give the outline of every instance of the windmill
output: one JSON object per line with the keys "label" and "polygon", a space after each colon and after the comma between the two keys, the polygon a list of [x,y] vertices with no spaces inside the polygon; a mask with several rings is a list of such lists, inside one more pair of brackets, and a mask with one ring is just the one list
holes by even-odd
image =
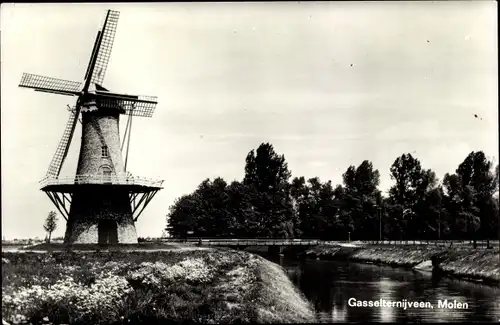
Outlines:
{"label": "windmill", "polygon": [[[72,81],[31,74],[23,73],[19,86],[33,89],[39,91],[77,97],[76,105],[72,107],[68,106],[69,118],[58,146],[45,176],[40,182],[42,189],[67,221],[65,243],[137,243],[135,223],[144,209],[162,186],[163,181],[132,176],[126,169],[133,116],[151,117],[157,104],[156,97],[131,95],[111,92],[102,86],[111,52],[120,12],[108,10],[102,30],[98,32],[83,82]],[[74,177],[60,177],[60,172],[66,157],[78,122],[80,122],[82,129],[81,145],[76,173]],[[122,113],[128,117],[123,139],[120,144],[119,118]]]}

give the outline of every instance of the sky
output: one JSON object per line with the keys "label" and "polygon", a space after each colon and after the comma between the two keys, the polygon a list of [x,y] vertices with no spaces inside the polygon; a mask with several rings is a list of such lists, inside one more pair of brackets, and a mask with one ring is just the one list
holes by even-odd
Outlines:
{"label": "sky", "polygon": [[[423,168],[432,168],[441,180],[446,172],[452,173],[471,151],[482,151],[498,164],[497,4],[493,1],[433,2],[331,2],[182,3],[2,4],[0,13],[1,47],[1,116],[2,236],[6,238],[46,237],[42,225],[49,211],[56,210],[37,182],[44,176],[68,118],[67,105],[74,105],[77,98],[37,92],[17,86],[23,72],[33,73],[82,82],[97,31],[102,27],[107,8],[120,11],[117,33],[103,85],[111,91],[158,96],[159,103],[152,118],[134,118],[127,169],[134,175],[164,179],[164,186],[141,215],[136,225],[139,237],[160,236],[165,225],[165,217],[176,198],[193,191],[202,180],[220,176],[229,182],[243,179],[246,154],[264,142],[270,142],[278,153],[284,155],[293,176],[316,177],[339,185],[347,167],[369,159],[381,173],[380,189],[386,191],[393,184],[388,170],[396,158],[404,153],[410,153],[421,161]],[[81,130],[77,127],[61,176],[75,175]],[[53,237],[64,235],[65,220],[61,218]]]}

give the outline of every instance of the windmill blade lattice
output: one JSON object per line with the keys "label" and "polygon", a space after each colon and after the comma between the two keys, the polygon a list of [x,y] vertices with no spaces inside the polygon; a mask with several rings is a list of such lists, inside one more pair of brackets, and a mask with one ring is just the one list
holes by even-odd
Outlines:
{"label": "windmill blade lattice", "polygon": [[101,34],[100,46],[97,53],[97,57],[94,69],[93,68],[91,79],[91,83],[95,83],[101,85],[104,79],[112,48],[117,27],[119,16],[119,12],[117,11],[109,10],[106,19],[106,21]]}
{"label": "windmill blade lattice", "polygon": [[23,73],[19,86],[19,87],[32,88],[38,91],[67,95],[71,96],[79,94],[82,88],[82,83],[73,81],[55,78],[27,73]]}
{"label": "windmill blade lattice", "polygon": [[133,116],[148,117],[152,117],[156,107],[157,103],[157,97],[153,96],[137,96],[137,99],[132,99],[126,98],[122,99],[118,99],[114,97],[99,96],[97,98],[99,102],[100,107],[107,108],[114,108],[119,106],[125,110],[125,114]]}
{"label": "windmill blade lattice", "polygon": [[91,67],[91,63],[93,59],[93,58],[96,54],[96,52],[98,49],[100,39],[101,31],[98,31],[93,48],[92,52],[91,53],[91,58],[85,74],[84,80],[88,80],[87,79],[89,76],[90,71]]}
{"label": "windmill blade lattice", "polygon": [[70,115],[67,123],[64,130],[63,135],[60,141],[56,151],[52,159],[47,172],[47,176],[58,177],[60,172],[68,151],[74,131],[79,113],[79,108],[70,111]]}

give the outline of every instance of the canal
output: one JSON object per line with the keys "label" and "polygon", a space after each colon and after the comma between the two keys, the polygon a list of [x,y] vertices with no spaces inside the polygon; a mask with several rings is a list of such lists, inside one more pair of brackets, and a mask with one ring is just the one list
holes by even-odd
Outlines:
{"label": "canal", "polygon": [[[308,260],[299,261],[281,256],[269,259],[283,266],[292,282],[298,287],[315,308],[317,318],[321,322],[474,322],[500,322],[500,289],[476,283],[446,278],[438,278],[430,273],[390,267],[347,262]],[[430,302],[433,308],[409,308],[405,309],[394,307],[351,307],[347,304],[350,298],[363,301],[402,301],[400,300]],[[438,300],[455,301],[468,304],[468,309],[454,309],[438,308]]]}

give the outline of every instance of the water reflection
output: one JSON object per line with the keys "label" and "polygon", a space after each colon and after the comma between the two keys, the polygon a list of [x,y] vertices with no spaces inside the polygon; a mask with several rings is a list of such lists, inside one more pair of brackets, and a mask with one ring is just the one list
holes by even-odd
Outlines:
{"label": "water reflection", "polygon": [[[458,321],[491,322],[497,322],[500,318],[500,289],[473,283],[439,277],[429,272],[420,272],[389,267],[355,263],[309,260],[302,261],[292,260],[281,257],[273,260],[285,267],[290,278],[311,302],[316,310],[318,319],[324,322],[360,322],[364,321],[379,322],[454,322]],[[359,300],[375,301],[382,299],[389,301],[415,301],[430,302],[433,308],[364,307],[351,307],[347,304],[350,297]],[[468,304],[468,309],[448,309],[438,308],[438,300],[458,301]]]}
{"label": "water reflection", "polygon": [[[388,301],[392,300],[391,293],[395,286],[395,283],[388,278],[382,277],[378,282],[378,289],[379,293],[377,299],[383,299]],[[393,322],[395,318],[394,316],[393,309],[389,307],[380,307],[380,313],[378,319],[381,322]]]}

